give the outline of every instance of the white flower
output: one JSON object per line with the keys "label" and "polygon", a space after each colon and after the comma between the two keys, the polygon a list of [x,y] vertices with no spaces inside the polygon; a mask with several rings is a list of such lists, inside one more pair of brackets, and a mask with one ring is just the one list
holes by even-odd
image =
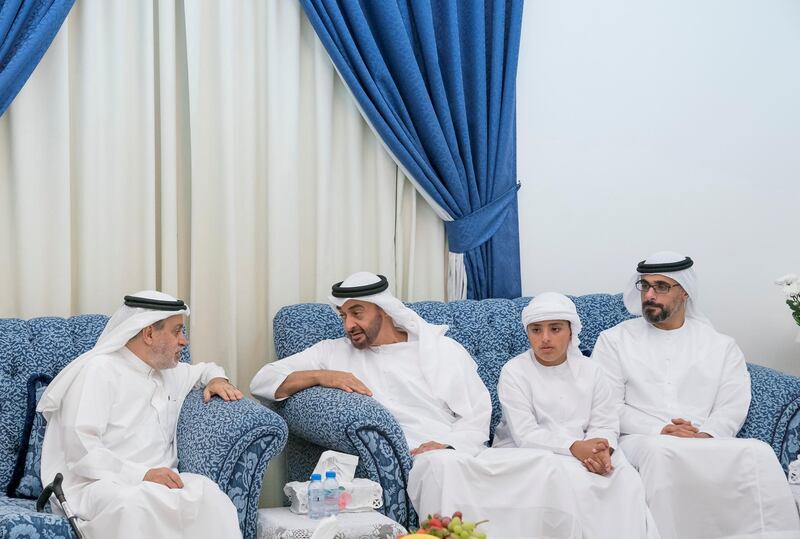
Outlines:
{"label": "white flower", "polygon": [[787,298],[794,296],[800,295],[800,281],[793,281],[795,282],[788,283],[783,286],[783,291]]}
{"label": "white flower", "polygon": [[783,276],[776,280],[774,284],[781,285],[790,285],[799,281],[800,281],[800,276],[799,278],[797,274],[791,273]]}

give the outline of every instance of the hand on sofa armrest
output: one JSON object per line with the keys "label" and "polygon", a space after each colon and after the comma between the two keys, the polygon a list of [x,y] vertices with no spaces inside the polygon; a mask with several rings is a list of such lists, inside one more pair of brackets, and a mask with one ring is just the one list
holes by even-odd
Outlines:
{"label": "hand on sofa armrest", "polygon": [[269,452],[274,456],[282,449],[286,441],[288,432],[284,421],[274,412],[249,399],[227,402],[215,396],[207,403],[203,403],[203,389],[196,389],[191,392],[184,402],[178,422],[177,435],[177,444],[180,471],[203,474],[218,482],[222,486],[227,483],[236,462],[258,442],[263,439],[270,438]]}

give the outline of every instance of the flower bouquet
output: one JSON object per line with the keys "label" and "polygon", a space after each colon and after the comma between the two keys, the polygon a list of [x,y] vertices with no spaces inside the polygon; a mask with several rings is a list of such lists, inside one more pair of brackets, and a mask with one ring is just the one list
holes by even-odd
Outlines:
{"label": "flower bouquet", "polygon": [[[786,300],[785,301],[791,310],[792,316],[796,324],[800,327],[800,277],[795,274],[787,274],[776,280],[776,284],[782,286]],[[800,332],[796,340],[800,343]]]}

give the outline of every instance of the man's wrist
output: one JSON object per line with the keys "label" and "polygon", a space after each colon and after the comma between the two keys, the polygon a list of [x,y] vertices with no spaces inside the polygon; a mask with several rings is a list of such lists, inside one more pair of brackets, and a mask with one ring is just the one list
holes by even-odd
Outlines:
{"label": "man's wrist", "polygon": [[124,462],[120,472],[120,478],[127,484],[132,485],[136,485],[142,482],[150,469],[145,466],[130,462]]}
{"label": "man's wrist", "polygon": [[572,455],[576,456],[576,446],[580,447],[579,444],[583,441],[579,440],[577,440],[573,442],[568,446],[568,450]]}

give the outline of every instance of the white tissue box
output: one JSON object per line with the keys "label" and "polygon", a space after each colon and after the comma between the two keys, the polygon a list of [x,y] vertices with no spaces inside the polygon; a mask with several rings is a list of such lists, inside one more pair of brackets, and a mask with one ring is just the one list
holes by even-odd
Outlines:
{"label": "white tissue box", "polygon": [[[376,482],[361,478],[356,478],[351,482],[344,482],[340,484],[340,493],[349,493],[350,499],[342,512],[355,512],[372,510],[382,507],[383,503],[382,494],[382,487]],[[308,487],[310,482],[296,482],[288,482],[283,489],[291,504],[290,509],[293,513],[302,514],[308,514]]]}

